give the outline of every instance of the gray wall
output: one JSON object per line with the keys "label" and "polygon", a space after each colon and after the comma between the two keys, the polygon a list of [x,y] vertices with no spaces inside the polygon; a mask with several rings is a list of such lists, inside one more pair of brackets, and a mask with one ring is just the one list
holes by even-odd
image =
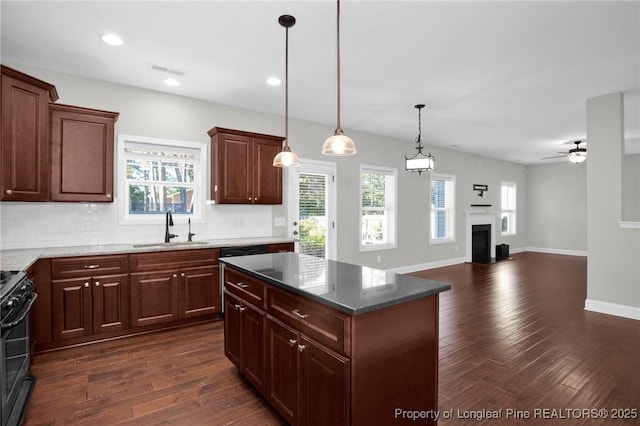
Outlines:
{"label": "gray wall", "polygon": [[621,218],[622,180],[621,167],[623,143],[623,104],[621,92],[587,99],[587,133],[589,156],[587,163],[587,243],[588,249],[587,308],[600,311],[621,310],[640,320],[640,229],[621,228],[619,222]]}
{"label": "gray wall", "polygon": [[640,154],[628,154],[623,156],[622,161],[622,221],[629,221],[640,222]]}
{"label": "gray wall", "polygon": [[[429,245],[429,174],[420,176],[404,171],[403,155],[414,151],[415,141],[399,140],[383,136],[345,130],[358,144],[358,154],[352,157],[330,158],[320,154],[321,145],[334,130],[333,126],[290,119],[289,137],[292,148],[301,158],[336,162],[338,180],[337,209],[338,259],[381,268],[392,268],[465,258],[464,213],[472,202],[493,204],[492,210],[500,210],[500,181],[515,182],[518,186],[518,233],[514,236],[501,238],[498,231],[497,242],[509,243],[512,250],[525,248],[527,215],[526,196],[526,166],[487,158],[447,149],[427,146],[436,158],[436,168],[438,172],[456,175],[456,239],[454,243]],[[116,133],[159,138],[208,142],[207,130],[215,126],[226,127],[271,134],[284,134],[284,121],[282,116],[258,112],[51,71],[10,63],[8,65],[56,85],[61,99],[57,102],[121,112],[116,127]],[[398,168],[399,207],[398,212],[398,249],[360,253],[358,247],[359,211],[359,167],[360,163]],[[44,231],[51,223],[58,227],[55,234],[47,236],[46,244],[73,245],[75,240],[84,243],[118,243],[133,239],[137,242],[147,240],[156,241],[159,235],[155,226],[132,227],[117,224],[113,206],[99,206],[99,219],[102,224],[87,234],[72,222],[87,216],[84,210],[77,219],[72,213],[82,207],[59,206],[52,203],[41,203],[30,208],[49,218],[50,223],[41,225]],[[199,239],[244,236],[249,232],[257,236],[286,235],[287,227],[273,226],[274,219],[287,216],[286,206],[207,206],[207,222],[196,229]],[[8,225],[2,224],[3,248],[17,248],[6,245],[5,236],[14,242],[25,236],[16,230],[28,228],[28,219],[21,222],[23,203],[2,203],[0,210],[4,217],[12,218]],[[471,189],[473,183],[488,184],[489,190],[481,200]],[[44,243],[36,238],[23,244],[35,247]],[[429,133],[427,124],[423,129],[423,137],[428,143]],[[412,117],[412,108],[408,107],[408,115]],[[382,262],[376,262],[379,254]]]}
{"label": "gray wall", "polygon": [[527,171],[528,176],[527,197],[528,214],[527,229],[527,248],[535,250],[587,255],[587,238],[586,234],[587,220],[587,187],[586,176],[587,162],[591,161],[591,156],[588,161],[580,164],[572,164],[565,160],[548,164],[528,166]]}

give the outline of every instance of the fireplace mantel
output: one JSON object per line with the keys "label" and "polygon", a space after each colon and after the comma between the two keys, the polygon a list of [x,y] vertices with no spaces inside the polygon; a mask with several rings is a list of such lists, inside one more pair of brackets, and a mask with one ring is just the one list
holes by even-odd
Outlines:
{"label": "fireplace mantel", "polygon": [[495,259],[496,255],[495,250],[496,240],[495,236],[497,219],[499,216],[500,212],[496,211],[482,210],[476,210],[472,211],[466,211],[465,214],[466,223],[465,228],[466,242],[465,261],[470,263],[472,260],[472,225],[483,225],[487,224],[491,225],[491,229],[490,236],[491,240],[490,245],[491,258]]}

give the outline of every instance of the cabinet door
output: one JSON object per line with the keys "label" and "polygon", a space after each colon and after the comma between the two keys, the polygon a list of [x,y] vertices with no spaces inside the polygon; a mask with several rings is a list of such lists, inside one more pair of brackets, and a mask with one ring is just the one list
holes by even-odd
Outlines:
{"label": "cabinet door", "polygon": [[290,424],[294,424],[297,417],[298,387],[297,353],[298,335],[295,331],[267,315],[267,364],[268,368],[267,377],[268,399],[277,410]]}
{"label": "cabinet door", "polygon": [[52,104],[50,108],[51,132],[51,200],[58,201],[113,202],[114,158],[114,122],[119,114],[63,105]]}
{"label": "cabinet door", "polygon": [[49,197],[49,151],[48,128],[48,112],[49,90],[18,78],[20,73],[16,72],[16,76],[7,74],[11,71],[2,66],[2,97],[1,101],[2,107],[1,153],[2,163],[0,200],[5,201],[47,201]]}
{"label": "cabinet door", "polygon": [[282,204],[282,168],[273,166],[273,158],[281,151],[282,145],[282,141],[255,138],[254,143],[253,161],[254,163],[254,181],[253,185],[254,189],[254,204]]}
{"label": "cabinet door", "polygon": [[163,271],[152,273],[139,273],[131,274],[131,325],[134,327],[162,323],[178,319],[179,315],[179,281],[177,271]]}
{"label": "cabinet door", "polygon": [[180,303],[180,315],[183,317],[191,317],[204,315],[220,311],[219,272],[219,266],[207,266],[195,268],[185,269],[180,273],[181,278]]}
{"label": "cabinet door", "polygon": [[301,336],[298,343],[298,351],[300,355],[300,409],[298,425],[349,425],[349,360],[331,351],[320,346]]}
{"label": "cabinet door", "polygon": [[93,298],[92,304],[93,310],[93,333],[98,333],[126,329],[129,325],[129,296],[128,275],[124,274],[120,275],[116,275],[97,277],[93,278],[92,292]]}
{"label": "cabinet door", "polygon": [[76,278],[78,279],[60,280],[54,280],[51,282],[52,300],[53,340],[61,340],[90,335],[92,333],[91,308],[91,278]]}
{"label": "cabinet door", "polygon": [[242,371],[247,379],[261,392],[265,389],[266,374],[266,368],[265,347],[264,343],[265,337],[265,313],[247,304],[243,304],[241,308],[241,319]]}
{"label": "cabinet door", "polygon": [[219,134],[219,159],[217,164],[219,176],[219,183],[217,187],[212,188],[212,191],[218,191],[216,196],[212,196],[218,203],[239,204],[251,204],[253,201],[253,177],[252,139],[248,137],[244,136],[229,134]]}
{"label": "cabinet door", "polygon": [[225,354],[234,364],[241,371],[241,321],[240,300],[225,290],[224,293],[225,298],[224,319],[224,340]]}

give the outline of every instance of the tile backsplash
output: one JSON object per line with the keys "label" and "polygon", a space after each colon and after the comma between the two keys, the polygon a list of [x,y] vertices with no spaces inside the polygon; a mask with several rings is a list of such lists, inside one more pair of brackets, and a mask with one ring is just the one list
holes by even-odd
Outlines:
{"label": "tile backsplash", "polygon": [[[118,223],[116,203],[95,204],[89,203],[39,203],[1,202],[0,207],[0,249],[12,249],[67,246],[163,242],[164,238],[164,224],[142,225],[123,225]],[[192,231],[196,234],[194,240],[273,236],[272,217],[272,207],[253,205],[206,205],[205,210],[205,223],[192,223]],[[187,240],[188,226],[185,219],[175,215],[174,220],[175,226],[171,228],[171,232],[180,236],[176,240]]]}

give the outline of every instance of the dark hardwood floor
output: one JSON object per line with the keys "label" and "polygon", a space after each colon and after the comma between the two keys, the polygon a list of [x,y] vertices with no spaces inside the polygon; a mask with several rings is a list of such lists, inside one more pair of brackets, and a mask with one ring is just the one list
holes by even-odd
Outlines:
{"label": "dark hardwood floor", "polygon": [[[535,253],[519,253],[508,260],[488,265],[464,264],[418,272],[412,275],[449,282],[453,288],[440,296],[439,425],[556,425],[628,425],[640,423],[638,419],[612,419],[616,409],[640,410],[640,322],[584,311],[586,292],[586,258]],[[282,425],[283,421],[237,372],[223,354],[223,323],[217,322],[37,355],[31,369],[38,379],[26,421],[26,425],[223,425]],[[591,410],[607,409],[608,418],[593,419]],[[478,417],[489,414],[501,417],[478,422]],[[516,409],[521,416],[530,415],[530,419],[514,419]]]}

